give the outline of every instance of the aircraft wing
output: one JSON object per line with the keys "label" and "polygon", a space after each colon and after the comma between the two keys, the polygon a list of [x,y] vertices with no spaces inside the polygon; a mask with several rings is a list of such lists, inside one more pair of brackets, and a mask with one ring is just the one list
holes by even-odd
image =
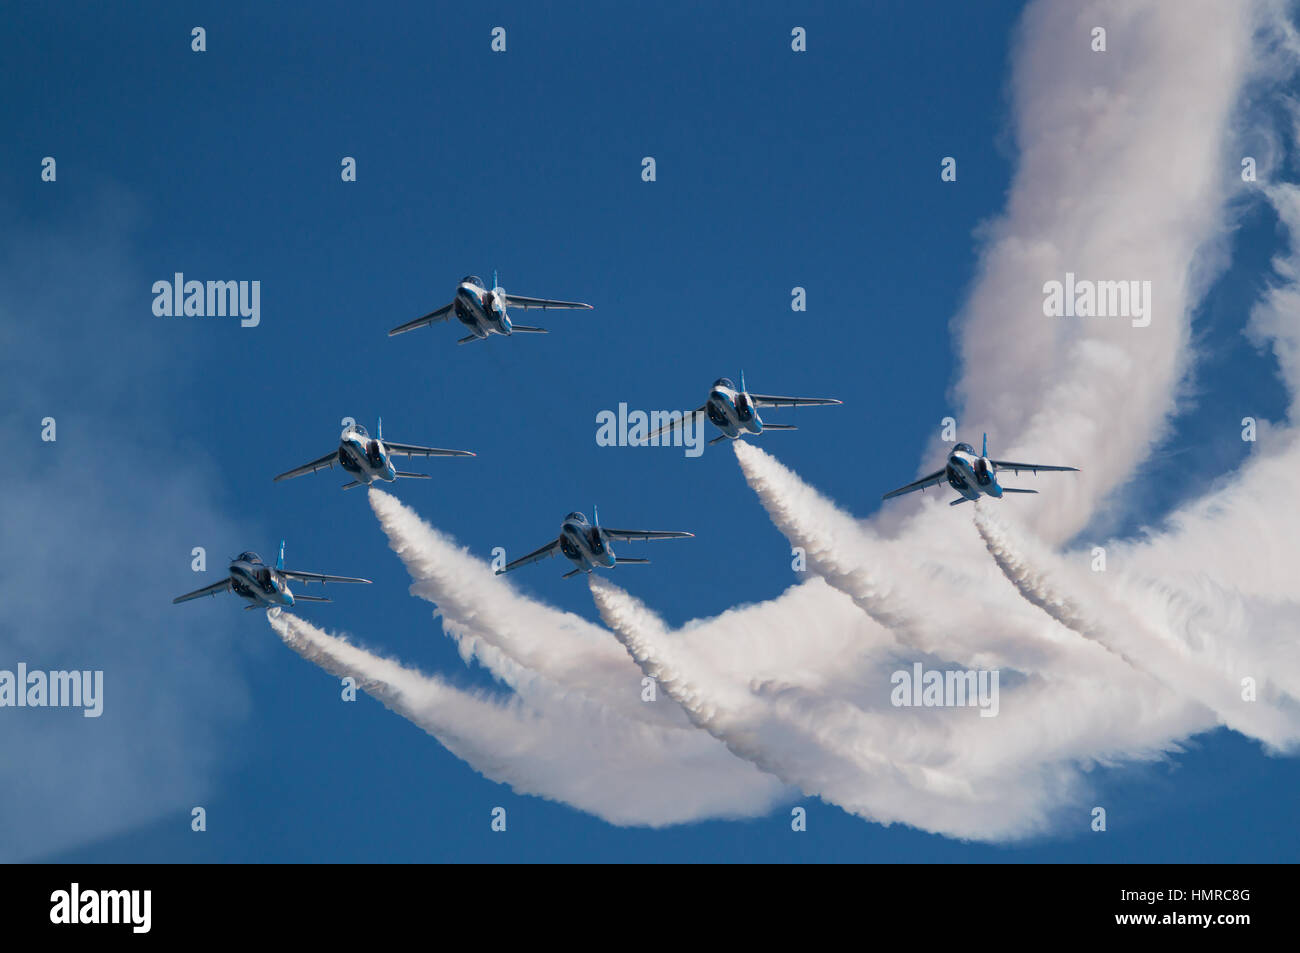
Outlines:
{"label": "aircraft wing", "polygon": [[173,599],[173,604],[178,604],[205,596],[213,595],[213,596],[230,590],[231,579],[228,577],[221,581],[186,594]]}
{"label": "aircraft wing", "polygon": [[559,550],[560,542],[558,538],[536,550],[507,564],[504,568],[496,571],[497,576],[511,570],[554,555]]}
{"label": "aircraft wing", "polygon": [[1078,472],[1078,468],[1068,466],[1042,465],[994,460],[989,460],[995,468],[1001,470],[1011,470],[1018,473],[1022,470],[1035,472],[1040,471],[1065,471]]}
{"label": "aircraft wing", "polygon": [[592,306],[586,303],[528,297],[506,293],[505,298],[505,303],[508,308],[526,309],[582,309],[591,310]]}
{"label": "aircraft wing", "polygon": [[389,331],[389,336],[394,336],[434,322],[446,320],[449,316],[453,308],[453,304],[449,304],[441,308],[423,316],[412,320]]}
{"label": "aircraft wing", "polygon": [[751,398],[756,405],[760,407],[831,405],[843,404],[839,399],[819,398],[808,398],[750,394]]}
{"label": "aircraft wing", "polygon": [[361,578],[332,575],[282,569],[274,570],[282,576],[307,582],[334,583],[351,583],[370,584],[371,580]]}
{"label": "aircraft wing", "polygon": [[278,475],[274,478],[275,482],[293,478],[327,468],[332,468],[337,461],[338,450],[336,450],[314,461]]}
{"label": "aircraft wing", "polygon": [[887,499],[925,488],[934,485],[938,485],[946,480],[946,468],[945,468],[883,495],[882,499]]}
{"label": "aircraft wing", "polygon": [[648,434],[646,438],[647,443],[651,439],[672,431],[678,427],[684,425],[689,418],[695,415],[699,415],[705,413],[706,407],[702,406],[693,410],[683,413],[681,419],[675,419]]}
{"label": "aircraft wing", "polygon": [[610,538],[616,540],[647,540],[694,537],[694,533],[674,531],[655,531],[633,530],[609,529],[602,527],[602,531]]}
{"label": "aircraft wing", "polygon": [[421,456],[476,456],[473,452],[462,450],[442,449],[395,443],[385,441],[384,445],[390,455]]}

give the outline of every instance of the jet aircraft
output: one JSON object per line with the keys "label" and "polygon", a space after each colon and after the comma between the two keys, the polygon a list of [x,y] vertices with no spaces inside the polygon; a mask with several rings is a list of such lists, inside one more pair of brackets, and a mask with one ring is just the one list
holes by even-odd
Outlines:
{"label": "jet aircraft", "polygon": [[548,333],[545,328],[513,324],[508,315],[508,308],[526,310],[593,309],[586,303],[528,297],[507,293],[498,283],[494,272],[492,288],[487,288],[484,281],[477,276],[471,275],[462,278],[452,302],[428,314],[412,320],[389,331],[389,336],[395,336],[422,326],[454,317],[472,332],[456,343],[463,344],[478,340],[484,340],[493,334],[509,336],[513,333]]}
{"label": "jet aircraft", "polygon": [[392,482],[399,478],[431,479],[430,475],[396,470],[390,458],[394,456],[476,456],[471,451],[442,449],[390,442],[385,443],[382,436],[382,418],[380,418],[377,437],[371,438],[364,426],[353,423],[342,431],[338,448],[325,456],[279,475],[273,479],[277,482],[338,465],[356,479],[343,485],[344,489],[370,484],[377,480]]}
{"label": "jet aircraft", "polygon": [[999,470],[1023,471],[1063,471],[1078,472],[1078,468],[1068,466],[1042,465],[989,459],[987,453],[987,435],[985,433],[981,453],[977,456],[971,444],[957,443],[950,453],[945,468],[883,495],[882,499],[887,499],[946,482],[961,495],[949,505],[957,505],[970,500],[978,500],[983,494],[1000,499],[1004,493],[1028,494],[1037,493],[1037,490],[1001,486],[996,478]]}
{"label": "jet aircraft", "polygon": [[304,582],[369,584],[371,580],[284,569],[285,542],[281,541],[279,556],[274,568],[266,566],[256,552],[244,551],[230,563],[228,577],[221,581],[175,598],[172,603],[177,604],[202,597],[230,591],[251,603],[245,609],[289,607],[301,601],[316,602],[331,602],[329,598],[295,594],[289,589],[288,580],[299,580]]}
{"label": "jet aircraft", "polygon": [[708,443],[712,445],[724,439],[736,439],[747,434],[757,435],[766,430],[796,430],[794,425],[764,423],[757,410],[762,407],[840,405],[842,400],[827,398],[809,398],[751,394],[747,390],[742,370],[739,389],[729,378],[720,378],[713,383],[705,404],[660,427],[646,437],[647,441],[668,432],[703,414],[723,432]]}
{"label": "jet aircraft", "polygon": [[562,578],[568,578],[580,572],[590,573],[597,568],[611,568],[618,564],[646,564],[650,561],[644,558],[616,557],[610,545],[610,540],[662,539],[694,537],[693,533],[683,532],[607,529],[599,525],[598,513],[595,509],[592,523],[581,512],[571,512],[564,519],[559,537],[540,548],[507,564],[504,568],[496,571],[499,575],[524,565],[561,553],[577,567],[563,574]]}

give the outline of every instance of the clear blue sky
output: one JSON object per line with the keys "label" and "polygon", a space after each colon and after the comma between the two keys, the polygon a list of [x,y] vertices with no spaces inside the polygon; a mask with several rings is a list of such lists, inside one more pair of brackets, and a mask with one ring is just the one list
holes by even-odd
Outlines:
{"label": "clear blue sky", "polygon": [[[347,414],[397,440],[476,450],[477,460],[420,463],[435,479],[397,484],[396,495],[484,558],[498,544],[517,554],[552,537],[564,512],[599,505],[605,522],[695,531],[697,540],[655,549],[653,566],[618,571],[618,580],[676,624],[777,595],[793,582],[788,544],[768,520],[726,447],[689,461],[676,454],[596,447],[594,416],[599,409],[697,406],[714,377],[744,374],[755,391],[841,397],[844,408],[773,414],[802,430],[764,437],[766,447],[858,516],[915,472],[918,451],[946,413],[954,366],[949,327],[974,273],[977,224],[1000,211],[1014,163],[1004,90],[1017,3],[661,4],[608,4],[315,4],[291,13],[269,4],[34,5],[5,12],[2,164],[9,390],[26,415],[5,420],[24,467],[73,493],[93,486],[117,519],[150,509],[174,471],[186,474],[188,499],[155,535],[115,539],[119,587],[98,592],[86,618],[129,616],[141,592],[159,603],[196,586],[188,550],[204,544],[215,562],[249,547],[269,556],[286,536],[290,565],[375,579],[304,616],[464,685],[489,683],[442,637],[360,493],[341,494],[337,472],[273,486],[272,475],[327,452]],[[1202,737],[1169,763],[1094,772],[1112,810],[1109,837],[1080,830],[1006,849],[869,824],[811,798],[808,834],[791,835],[786,807],[763,820],[701,823],[659,831],[624,829],[484,780],[419,729],[370,700],[338,705],[337,682],[281,646],[262,618],[231,600],[198,602],[150,619],[116,692],[148,695],[151,652],[199,641],[204,665],[184,668],[197,705],[235,699],[204,740],[202,781],[182,787],[175,810],[43,856],[79,860],[363,860],[1146,861],[1294,859],[1298,846],[1293,803],[1300,767],[1225,731]],[[386,329],[448,301],[460,276],[496,269],[511,292],[592,301],[595,312],[543,316],[553,333],[456,347],[457,325],[388,339]],[[1198,319],[1217,357],[1202,373],[1203,408],[1231,392],[1276,415],[1283,396],[1236,333],[1257,283],[1234,267]],[[196,279],[260,279],[262,323],[153,317],[151,284],[179,270]],[[549,602],[597,620],[587,588],[551,563],[525,571],[518,584]],[[1147,521],[1197,487],[1160,460],[1144,472],[1170,479],[1142,503]],[[1240,259],[1256,266],[1272,251],[1273,220],[1257,214],[1238,235]],[[1170,450],[1202,445],[1220,430],[1200,415],[1181,420]],[[83,641],[113,677],[113,651],[90,625],[71,640],[69,658]],[[35,444],[34,418],[59,417],[58,460]],[[40,743],[37,733],[13,722],[0,728],[9,751]],[[511,813],[508,836],[489,832],[488,811],[500,803]],[[207,806],[209,832],[189,832],[189,805]],[[960,183],[940,183],[939,160],[959,157]],[[10,631],[4,659],[39,652]],[[793,25],[808,28],[808,54],[789,51]],[[39,160],[57,157],[58,183],[39,182]],[[489,31],[506,26],[508,53],[491,54]],[[340,182],[341,157],[357,158],[358,183]],[[1241,449],[1223,444],[1210,459],[1226,470]],[[793,286],[807,287],[808,313],[790,312]],[[190,52],[190,28],[207,28],[207,53]],[[657,159],[658,181],[640,181],[645,155]],[[130,728],[147,732],[170,716],[161,711]],[[17,817],[30,806],[12,795],[0,805]]]}

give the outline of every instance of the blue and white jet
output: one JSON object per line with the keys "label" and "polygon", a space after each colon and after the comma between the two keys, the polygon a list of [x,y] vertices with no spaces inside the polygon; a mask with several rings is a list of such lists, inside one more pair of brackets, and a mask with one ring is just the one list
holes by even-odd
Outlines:
{"label": "blue and white jet", "polygon": [[592,306],[586,303],[528,297],[508,293],[497,283],[495,272],[491,289],[478,276],[470,275],[462,278],[452,302],[437,310],[390,330],[389,337],[454,317],[472,332],[456,343],[463,344],[478,340],[484,340],[493,334],[508,336],[514,333],[548,333],[545,328],[513,324],[508,315],[508,309],[572,310],[577,309],[591,310]]}
{"label": "blue and white jet", "polygon": [[682,415],[647,435],[648,441],[688,423],[697,423],[696,418],[703,415],[721,431],[721,435],[709,441],[710,446],[724,439],[737,439],[748,434],[757,435],[767,430],[797,430],[795,425],[764,423],[757,410],[764,407],[841,405],[842,401],[830,398],[809,398],[754,394],[747,392],[743,370],[739,389],[729,378],[720,378],[713,383],[705,404]]}
{"label": "blue and white jet", "polygon": [[648,558],[616,557],[610,545],[610,540],[649,540],[694,537],[690,532],[606,529],[599,525],[598,512],[594,511],[594,520],[590,523],[582,512],[571,512],[564,518],[559,537],[540,548],[507,564],[504,568],[496,571],[497,575],[560,553],[570,560],[576,567],[561,577],[568,578],[580,572],[590,573],[597,568],[612,568],[616,565],[629,564],[649,564]]}
{"label": "blue and white jet", "polygon": [[1068,466],[1042,465],[989,459],[987,453],[987,435],[985,433],[981,453],[977,456],[972,446],[966,443],[957,443],[950,453],[945,468],[883,495],[882,499],[887,499],[946,482],[962,496],[950,502],[951,506],[988,496],[999,499],[1006,493],[1023,494],[1037,494],[1037,490],[1001,486],[996,478],[999,470],[1023,471],[1063,471],[1078,472],[1078,468]]}
{"label": "blue and white jet", "polygon": [[288,579],[306,582],[371,584],[369,579],[332,575],[284,569],[285,542],[281,541],[279,555],[275,568],[266,566],[258,554],[251,551],[243,552],[230,563],[228,577],[221,581],[178,597],[172,601],[176,604],[229,591],[251,603],[245,609],[293,607],[297,602],[331,602],[329,598],[294,594],[289,588]]}
{"label": "blue and white jet", "polygon": [[343,489],[372,484],[376,479],[391,483],[400,478],[432,479],[429,474],[398,471],[390,460],[394,456],[430,456],[471,457],[476,455],[470,451],[434,448],[384,441],[382,434],[382,419],[380,417],[377,437],[372,438],[363,426],[353,423],[342,431],[338,449],[318,459],[276,476],[273,481],[278,482],[339,465],[356,479],[343,485]]}

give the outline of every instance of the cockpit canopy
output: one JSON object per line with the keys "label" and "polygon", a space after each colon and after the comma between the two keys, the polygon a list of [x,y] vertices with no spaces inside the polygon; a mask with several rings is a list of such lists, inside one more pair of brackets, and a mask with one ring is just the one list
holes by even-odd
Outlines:
{"label": "cockpit canopy", "polygon": [[972,446],[963,442],[964,443],[959,443],[954,446],[954,451],[962,451],[973,454],[975,452]]}
{"label": "cockpit canopy", "polygon": [[370,437],[365,427],[359,424],[354,424],[351,429],[355,432],[356,435],[364,439]]}
{"label": "cockpit canopy", "polygon": [[260,563],[261,561],[260,557],[257,553],[250,551],[244,551],[237,558],[238,561],[243,561],[253,563]]}
{"label": "cockpit canopy", "polygon": [[725,378],[720,378],[714,382],[713,387],[725,387],[733,390],[737,389],[731,379]]}
{"label": "cockpit canopy", "polygon": [[564,520],[568,521],[587,522],[587,520],[584,514],[577,511],[568,513]]}
{"label": "cockpit canopy", "polygon": [[480,276],[473,275],[463,277],[460,283],[464,284],[469,283],[481,287],[484,285],[483,280]]}

